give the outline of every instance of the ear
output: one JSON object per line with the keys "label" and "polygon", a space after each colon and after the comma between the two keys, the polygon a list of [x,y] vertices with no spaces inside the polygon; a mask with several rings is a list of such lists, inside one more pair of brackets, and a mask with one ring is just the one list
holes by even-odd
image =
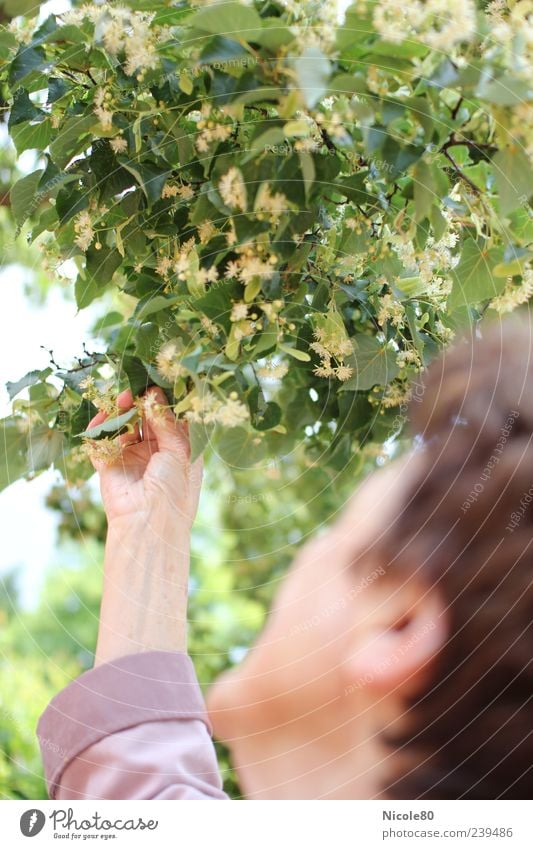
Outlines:
{"label": "ear", "polygon": [[408,583],[399,584],[387,579],[376,582],[375,590],[367,600],[369,604],[359,625],[354,629],[351,647],[343,667],[344,689],[350,692],[364,688],[386,692],[397,690],[404,696],[417,692],[430,671],[431,663],[447,639],[448,627],[445,606],[438,592],[412,580]]}

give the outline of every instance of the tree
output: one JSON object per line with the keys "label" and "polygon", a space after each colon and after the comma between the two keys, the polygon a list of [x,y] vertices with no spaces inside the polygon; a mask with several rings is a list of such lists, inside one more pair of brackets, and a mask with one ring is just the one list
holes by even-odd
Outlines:
{"label": "tree", "polygon": [[[113,291],[116,306],[99,324],[94,352],[84,351],[74,365],[51,364],[10,385],[14,415],[2,421],[2,485],[54,464],[70,482],[89,475],[88,453],[116,457],[115,435],[132,426],[141,414],[158,415],[141,397],[148,384],[162,385],[176,414],[189,420],[194,455],[209,445],[233,468],[245,468],[304,446],[307,463],[319,462],[333,473],[366,446],[399,434],[409,383],[462,323],[475,321],[486,308],[505,311],[532,293],[530,198],[533,182],[528,156],[532,149],[526,31],[531,32],[529,5],[524,1],[482,12],[471,3],[357,0],[338,25],[331,4],[290,0],[188,4],[132,0],[127,4],[87,4],[33,25],[25,21],[4,29],[0,39],[1,73],[10,107],[9,131],[18,152],[37,151],[39,168],[21,178],[11,189],[11,209],[18,228],[57,260],[73,259],[79,271],[74,290],[79,309]],[[116,408],[117,391],[129,385],[139,402],[123,415]],[[85,430],[97,407],[112,413],[105,425]]]}

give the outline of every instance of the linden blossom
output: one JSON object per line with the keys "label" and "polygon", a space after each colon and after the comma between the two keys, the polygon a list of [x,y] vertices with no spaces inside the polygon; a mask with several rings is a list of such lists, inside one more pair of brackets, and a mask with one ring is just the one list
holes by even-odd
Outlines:
{"label": "linden blossom", "polygon": [[93,829],[97,831],[124,830],[155,830],[158,826],[158,820],[148,820],[146,823],[140,816],[136,819],[118,819],[114,821],[107,819],[102,819],[100,815],[96,811],[92,819],[75,820],[73,812],[73,808],[67,810],[61,809],[53,811],[50,815],[55,831],[60,825],[63,829],[87,831]]}

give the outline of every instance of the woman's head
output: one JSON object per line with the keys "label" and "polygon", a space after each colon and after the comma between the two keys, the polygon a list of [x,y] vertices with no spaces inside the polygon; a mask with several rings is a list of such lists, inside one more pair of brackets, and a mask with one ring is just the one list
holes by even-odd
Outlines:
{"label": "woman's head", "polygon": [[263,634],[242,664],[213,687],[209,702],[215,732],[229,744],[245,793],[257,798],[369,798],[380,795],[395,798],[523,798],[531,781],[533,697],[533,399],[532,326],[525,316],[489,326],[453,347],[424,376],[424,391],[411,406],[411,423],[422,448],[365,481],[330,531],[303,547],[278,596]]}

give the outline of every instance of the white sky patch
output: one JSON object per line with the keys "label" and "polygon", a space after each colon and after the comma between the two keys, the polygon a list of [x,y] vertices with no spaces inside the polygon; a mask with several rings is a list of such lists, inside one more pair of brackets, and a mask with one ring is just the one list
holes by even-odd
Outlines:
{"label": "white sky patch", "polygon": [[[49,363],[48,354],[40,345],[53,349],[57,361],[68,366],[74,355],[81,354],[83,340],[90,344],[89,330],[95,319],[94,311],[89,309],[78,313],[74,303],[66,298],[63,290],[51,288],[46,304],[39,306],[31,303],[25,293],[25,285],[31,284],[31,272],[17,266],[11,266],[0,271],[0,313],[2,317],[0,333],[0,416],[4,417],[10,413],[10,405],[5,386],[6,382],[16,380],[32,369],[46,367]],[[44,570],[49,565],[56,547],[58,517],[45,506],[45,498],[57,476],[53,471],[47,471],[30,482],[18,481],[0,493],[0,515],[2,519],[2,547],[0,553],[0,574],[16,567],[19,576],[23,602],[28,605],[35,601]]]}

